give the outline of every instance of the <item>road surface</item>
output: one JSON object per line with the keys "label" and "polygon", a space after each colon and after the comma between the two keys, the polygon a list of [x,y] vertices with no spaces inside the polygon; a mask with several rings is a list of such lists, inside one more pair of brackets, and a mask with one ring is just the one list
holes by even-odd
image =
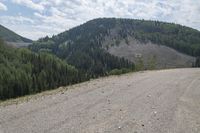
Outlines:
{"label": "road surface", "polygon": [[72,86],[66,91],[59,92],[52,95],[47,95],[21,103],[4,106],[0,106],[0,133],[200,133],[200,69],[191,69],[176,69],[140,72],[127,74],[120,76],[112,76],[98,79]]}

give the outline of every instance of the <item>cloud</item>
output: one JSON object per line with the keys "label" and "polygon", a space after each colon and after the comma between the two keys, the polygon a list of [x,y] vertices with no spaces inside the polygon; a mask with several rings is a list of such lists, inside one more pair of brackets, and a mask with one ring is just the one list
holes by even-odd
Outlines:
{"label": "cloud", "polygon": [[[171,7],[171,8],[166,15],[163,15],[162,19],[165,21],[173,22],[179,24],[185,25],[200,30],[200,21],[199,23],[200,17],[200,1],[192,0],[178,0],[170,2],[165,2],[165,5],[167,5]],[[158,20],[160,19],[159,17]]]}
{"label": "cloud", "polygon": [[0,10],[6,11],[7,10],[7,6],[0,2]]}
{"label": "cloud", "polygon": [[31,0],[13,0],[12,2],[17,4],[22,5],[35,10],[42,11],[44,10],[44,6],[40,5],[42,4],[35,3]]}
{"label": "cloud", "polygon": [[[28,34],[32,39],[41,36],[57,34],[58,33],[71,28],[92,19],[102,17],[106,17],[129,18],[138,19],[157,20],[176,23],[192,27],[200,30],[200,1],[194,0],[12,0],[15,4],[22,5],[28,7],[32,14],[27,17],[23,16],[23,10],[20,20],[14,20],[16,19],[11,17],[3,18],[6,20],[0,20],[0,22],[5,21],[7,25],[12,25],[18,31],[23,34]],[[15,22],[16,23],[22,23],[17,25],[11,24]],[[24,27],[27,27],[27,31],[26,33]],[[23,31],[22,33],[20,29]],[[26,24],[26,26],[23,25]]]}
{"label": "cloud", "polygon": [[29,23],[27,24],[32,24],[35,22],[31,19],[26,17],[24,17],[20,15],[16,16],[0,16],[0,22],[5,24],[6,23],[15,24],[13,25],[22,24]]}
{"label": "cloud", "polygon": [[19,34],[25,37],[30,38],[33,40],[36,40],[42,37],[44,37],[48,35],[50,36],[49,32],[45,32],[41,30],[40,31],[38,30],[33,30],[35,31],[28,29],[15,29],[19,31],[18,34]]}

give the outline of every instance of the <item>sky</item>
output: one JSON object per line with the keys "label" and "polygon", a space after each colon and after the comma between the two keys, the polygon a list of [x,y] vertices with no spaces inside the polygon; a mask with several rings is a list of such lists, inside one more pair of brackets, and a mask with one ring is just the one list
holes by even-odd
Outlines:
{"label": "sky", "polygon": [[110,17],[123,18],[141,19],[150,20],[156,20],[175,23],[191,27],[200,30],[200,0],[0,0],[0,24],[6,27],[23,36],[31,39],[36,40],[47,35],[50,36],[55,35],[59,33],[96,18]]}

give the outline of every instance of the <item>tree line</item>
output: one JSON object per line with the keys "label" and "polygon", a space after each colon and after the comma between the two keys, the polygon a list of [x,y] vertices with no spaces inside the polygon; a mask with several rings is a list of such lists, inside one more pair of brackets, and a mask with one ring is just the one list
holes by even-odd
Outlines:
{"label": "tree line", "polygon": [[13,98],[29,94],[32,94],[43,91],[56,88],[56,87],[63,86],[76,83],[82,81],[81,76],[77,69],[70,65],[53,55],[46,53],[42,52],[38,53],[34,53],[27,49],[16,49],[8,46],[4,44],[2,40],[0,42],[0,99],[3,100],[10,98]]}
{"label": "tree line", "polygon": [[[64,60],[59,58],[55,55],[50,52],[45,50],[41,50],[36,53],[26,48],[21,48],[17,49],[7,45],[0,39],[0,100],[3,100],[41,92],[47,90],[53,89],[58,87],[72,84],[77,83],[101,76],[109,75],[111,70],[116,69],[126,68],[129,70],[134,70],[134,65],[126,60],[122,58],[118,58],[107,53],[96,50],[90,50],[86,52],[77,51],[69,56],[73,56],[68,60],[69,64]],[[68,65],[72,63],[74,65]]]}

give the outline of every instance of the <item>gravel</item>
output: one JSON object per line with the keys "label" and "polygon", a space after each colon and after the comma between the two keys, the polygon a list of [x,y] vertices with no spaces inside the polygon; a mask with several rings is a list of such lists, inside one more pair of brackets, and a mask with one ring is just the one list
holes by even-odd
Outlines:
{"label": "gravel", "polygon": [[112,76],[98,79],[72,86],[73,89],[68,89],[67,91],[44,96],[18,104],[14,104],[5,106],[0,106],[0,133],[123,133],[200,133],[200,69],[189,68],[187,69],[173,69],[132,73],[119,76]]}

